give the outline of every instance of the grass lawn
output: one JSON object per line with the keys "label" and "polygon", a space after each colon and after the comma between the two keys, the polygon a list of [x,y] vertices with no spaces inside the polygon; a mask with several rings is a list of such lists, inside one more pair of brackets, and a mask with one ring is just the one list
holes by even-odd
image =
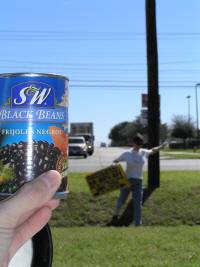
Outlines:
{"label": "grass lawn", "polygon": [[200,153],[200,149],[196,149],[195,152],[194,151],[194,149],[187,149],[189,148],[185,149],[172,149],[165,147],[166,148],[162,149],[162,151],[175,152],[181,152],[192,153]]}
{"label": "grass lawn", "polygon": [[143,208],[143,227],[138,228],[132,227],[104,227],[111,217],[113,212],[113,207],[119,191],[116,191],[94,199],[89,192],[84,173],[71,173],[69,179],[70,189],[70,193],[67,199],[62,201],[61,206],[55,211],[51,222],[54,244],[54,256],[53,267],[163,267],[200,267],[200,172],[194,171],[171,171],[161,173],[161,186],[151,196],[145,204]]}
{"label": "grass lawn", "polygon": [[170,159],[200,159],[200,149],[196,149],[196,151],[195,151],[192,149],[170,149],[166,148],[162,150],[161,151],[161,155],[169,158]]}
{"label": "grass lawn", "polygon": [[200,251],[199,247],[200,241],[200,226],[177,226],[175,227],[146,227],[136,228],[132,227],[124,228],[87,227],[71,228],[52,228],[54,243],[54,256],[53,267],[133,267],[200,267]]}
{"label": "grass lawn", "polygon": [[[156,189],[149,199],[145,203],[143,210],[143,224],[147,226],[154,225],[172,226],[185,224],[186,225],[193,225],[200,224],[200,171],[169,171],[161,173],[161,184],[160,188]],[[50,223],[51,226],[60,227],[89,226],[105,226],[112,216],[115,203],[118,194],[118,190],[94,199],[89,191],[86,181],[85,181],[85,173],[71,173],[69,179],[69,187],[70,193],[66,200],[62,200],[60,207],[56,210]]]}
{"label": "grass lawn", "polygon": [[163,152],[162,151],[161,156],[167,157],[170,161],[170,159],[200,159],[200,153],[179,152]]}

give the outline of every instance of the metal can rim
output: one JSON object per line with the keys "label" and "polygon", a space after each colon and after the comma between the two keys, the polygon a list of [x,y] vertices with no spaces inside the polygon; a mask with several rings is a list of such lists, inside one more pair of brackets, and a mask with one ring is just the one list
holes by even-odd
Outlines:
{"label": "metal can rim", "polygon": [[51,231],[51,230],[48,223],[32,238],[33,246],[33,257],[31,267],[48,267],[52,266],[53,254],[53,243]]}
{"label": "metal can rim", "polygon": [[46,77],[55,78],[59,78],[69,81],[69,78],[63,75],[51,73],[38,73],[21,72],[17,73],[1,73],[0,76],[1,77],[7,78],[12,77]]}

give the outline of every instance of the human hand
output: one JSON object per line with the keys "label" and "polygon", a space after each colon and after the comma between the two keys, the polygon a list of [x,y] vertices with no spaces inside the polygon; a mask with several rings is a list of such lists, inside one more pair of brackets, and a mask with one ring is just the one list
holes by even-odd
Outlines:
{"label": "human hand", "polygon": [[60,174],[56,171],[50,171],[43,174],[37,178],[26,184],[18,191],[15,195],[8,199],[0,202],[0,267],[8,267],[9,262],[16,252],[25,242],[31,238],[46,225],[52,215],[52,211],[59,205],[59,200],[52,198],[59,186],[61,182],[61,178]]}
{"label": "human hand", "polygon": [[119,164],[119,161],[115,160],[112,162],[112,166],[117,166],[115,165]]}

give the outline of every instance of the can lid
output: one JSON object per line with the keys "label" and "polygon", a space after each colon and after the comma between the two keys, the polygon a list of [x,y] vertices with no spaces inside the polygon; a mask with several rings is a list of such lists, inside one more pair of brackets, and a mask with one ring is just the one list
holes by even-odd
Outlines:
{"label": "can lid", "polygon": [[32,266],[33,252],[33,244],[31,239],[30,239],[20,248],[12,258],[10,262],[9,263],[8,267],[30,267]]}
{"label": "can lid", "polygon": [[52,265],[53,251],[53,247],[51,233],[50,229],[48,225],[47,225],[31,239],[26,242],[17,252],[11,260],[8,266],[9,267],[51,267]]}
{"label": "can lid", "polygon": [[51,73],[30,73],[21,72],[17,73],[4,73],[0,74],[0,77],[8,78],[9,77],[45,77],[58,78],[63,79],[69,81],[69,78],[63,75]]}

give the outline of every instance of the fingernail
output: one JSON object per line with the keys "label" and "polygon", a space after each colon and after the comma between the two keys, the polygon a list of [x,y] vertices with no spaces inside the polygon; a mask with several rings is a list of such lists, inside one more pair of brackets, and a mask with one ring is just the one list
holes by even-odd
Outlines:
{"label": "fingernail", "polygon": [[60,174],[56,171],[50,170],[52,171],[49,171],[45,173],[40,176],[42,180],[43,179],[50,189],[53,189],[58,188],[61,182],[61,178]]}

